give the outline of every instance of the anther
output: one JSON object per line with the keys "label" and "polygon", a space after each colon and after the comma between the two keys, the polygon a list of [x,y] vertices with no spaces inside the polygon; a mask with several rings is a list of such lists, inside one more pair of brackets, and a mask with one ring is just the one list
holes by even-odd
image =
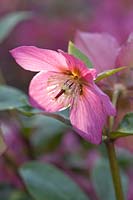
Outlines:
{"label": "anther", "polygon": [[68,90],[70,90],[74,83],[74,82],[68,79],[64,84],[62,87],[64,88],[62,89],[61,89],[59,93],[55,96],[55,99],[57,99]]}
{"label": "anther", "polygon": [[63,89],[61,89],[59,93],[55,96],[55,99],[58,99],[64,92],[65,94],[65,90]]}

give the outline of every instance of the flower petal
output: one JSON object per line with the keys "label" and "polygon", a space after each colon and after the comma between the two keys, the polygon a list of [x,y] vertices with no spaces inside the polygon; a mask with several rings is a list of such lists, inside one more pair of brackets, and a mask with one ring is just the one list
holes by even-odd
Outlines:
{"label": "flower petal", "polygon": [[101,142],[102,138],[102,130],[104,125],[105,125],[108,114],[109,115],[115,114],[114,112],[115,110],[112,105],[108,97],[103,93],[101,94],[97,89],[97,87],[95,90],[95,86],[91,87],[84,87],[83,90],[83,95],[79,95],[74,101],[71,109],[70,118],[72,124],[82,137],[94,144],[98,144]]}
{"label": "flower petal", "polygon": [[133,42],[133,33],[132,31],[129,35],[127,42]]}
{"label": "flower petal", "polygon": [[119,52],[119,55],[117,57],[117,62],[116,60],[117,66],[128,66],[132,68],[133,70],[133,32],[129,37],[129,38],[126,44],[122,46]]}
{"label": "flower petal", "polygon": [[125,83],[127,87],[132,87],[133,85],[133,32],[129,37],[127,43],[122,46],[119,52],[119,56],[118,54],[116,61],[116,65],[119,67],[120,66],[125,66],[129,67],[123,72],[122,70],[118,75],[119,75],[119,80],[123,82],[124,82],[124,85]]}
{"label": "flower petal", "polygon": [[115,63],[116,57],[118,53],[118,49],[119,47],[118,43],[114,37],[106,33],[98,34],[100,33],[90,33],[82,32],[78,31],[75,39],[75,43],[80,50],[88,56],[92,63],[95,67],[99,74],[101,72],[115,67]]}
{"label": "flower petal", "polygon": [[12,55],[15,59],[18,64],[23,68],[27,70],[34,71],[42,71],[40,70],[47,71],[60,71],[63,69],[68,69],[66,61],[63,55],[55,51],[51,50],[43,49],[32,46],[21,46],[10,51]]}
{"label": "flower petal", "polygon": [[95,93],[98,93],[96,94],[100,96],[99,97],[101,100],[103,106],[103,110],[104,109],[106,114],[109,116],[111,115],[114,116],[116,115],[116,110],[109,98],[102,90],[101,91],[99,87],[96,87],[98,86],[94,84],[93,89]]}
{"label": "flower petal", "polygon": [[[61,73],[51,72],[40,72],[33,78],[30,84],[29,91],[30,99],[31,103],[33,106],[41,108],[45,110],[45,111],[54,112],[67,108],[70,105],[72,98],[71,96],[64,93],[63,92],[60,96],[59,94],[63,85],[68,79],[69,78],[68,75],[65,75]],[[60,97],[56,98],[58,94],[58,96]]]}
{"label": "flower petal", "polygon": [[78,60],[80,59],[74,57],[74,56],[67,53],[61,51],[62,55],[66,58],[66,61],[70,71],[76,75],[80,75],[78,76],[82,77],[89,73],[91,74],[93,78],[95,78],[97,74],[96,71],[96,69],[90,69],[82,62],[84,61]]}

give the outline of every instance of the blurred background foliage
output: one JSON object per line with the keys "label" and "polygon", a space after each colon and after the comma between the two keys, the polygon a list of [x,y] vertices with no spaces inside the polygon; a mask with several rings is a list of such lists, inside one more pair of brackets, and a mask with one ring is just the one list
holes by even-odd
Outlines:
{"label": "blurred background foliage", "polygon": [[[9,52],[9,50],[22,45],[32,45],[55,50],[60,49],[67,51],[68,43],[69,40],[74,41],[74,37],[77,30],[93,32],[109,32],[117,38],[120,44],[127,40],[129,33],[133,31],[133,4],[132,0],[80,0],[28,0],[0,0],[0,84],[14,86],[26,92],[28,91],[28,86],[33,74],[20,68],[14,61]],[[0,200],[28,200],[32,199],[26,191],[17,169],[24,163],[31,160],[37,160],[41,163],[52,163],[71,177],[80,187],[87,194],[90,199],[95,200],[114,199],[114,194],[112,191],[112,182],[107,173],[108,169],[108,165],[104,146],[96,147],[83,140],[68,127],[54,119],[44,116],[38,115],[29,117],[25,116],[14,110],[2,111],[0,120],[1,126],[1,131],[4,135],[4,139],[8,147],[6,152],[0,157]],[[117,149],[118,160],[121,167],[125,194],[128,200],[132,200],[133,196],[132,188],[133,184],[132,156],[133,148],[126,149]],[[17,99],[21,93],[13,93],[16,101],[12,100],[12,93],[10,100],[12,106],[17,103]],[[0,98],[6,105],[6,95],[9,96],[8,89]],[[62,186],[67,180],[62,175],[57,173],[57,177],[59,176],[62,181]],[[25,167],[21,169],[21,175],[25,179],[24,171]],[[35,163],[31,167],[31,175],[34,171],[34,167]],[[42,181],[41,177],[38,173],[38,181]],[[29,192],[36,198],[32,189]],[[72,188],[77,191],[76,186],[72,184]],[[52,200],[51,196],[46,200]],[[56,180],[52,176],[51,180]],[[81,195],[84,200],[86,197]],[[40,194],[40,190],[36,193]],[[108,193],[104,193],[105,189]],[[45,178],[48,182],[48,177]],[[35,186],[28,186],[31,188]],[[38,200],[43,197],[40,196]],[[66,115],[67,113],[62,113]],[[42,190],[46,187],[44,186]]]}

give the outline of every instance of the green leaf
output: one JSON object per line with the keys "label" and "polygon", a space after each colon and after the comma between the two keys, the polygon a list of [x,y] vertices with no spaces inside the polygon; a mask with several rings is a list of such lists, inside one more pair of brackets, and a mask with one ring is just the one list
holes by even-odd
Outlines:
{"label": "green leaf", "polygon": [[46,112],[42,110],[37,109],[32,107],[28,104],[25,104],[24,106],[16,108],[16,109],[22,113],[23,115],[28,116],[32,116],[40,114],[38,115],[44,115],[48,117],[53,118],[64,123],[65,124],[71,127],[72,126],[70,120],[62,113],[63,114],[59,114],[59,112],[55,113]]}
{"label": "green leaf", "polygon": [[16,25],[22,21],[31,17],[31,12],[21,11],[17,11],[19,12],[16,12],[8,14],[1,19],[0,22],[0,43],[4,41],[3,40],[7,38],[10,33],[14,28]]}
{"label": "green leaf", "polygon": [[33,200],[33,198],[29,196],[25,193],[21,191],[17,190],[14,190],[11,194],[9,200]]}
{"label": "green leaf", "polygon": [[35,115],[35,114],[39,114],[43,113],[41,114],[45,113],[41,110],[34,108],[28,104],[23,105],[25,106],[19,107],[16,109],[21,112],[23,115],[28,116],[30,116],[28,117]]}
{"label": "green leaf", "polygon": [[128,67],[120,67],[118,68],[117,68],[110,70],[105,71],[99,74],[98,75],[95,81],[95,83],[96,83],[102,80],[103,79],[108,77],[118,72],[127,68]]}
{"label": "green leaf", "polygon": [[127,133],[125,132],[133,134],[133,112],[129,112],[131,113],[127,113],[122,120],[119,125],[119,126],[118,130]]}
{"label": "green leaf", "polygon": [[79,50],[75,45],[73,45],[75,44],[70,41],[68,45],[68,53],[83,61],[86,65],[87,66],[89,67],[87,68],[93,68],[92,64],[88,57]]}
{"label": "green leaf", "polygon": [[0,199],[3,200],[33,200],[33,198],[26,193],[23,192],[23,191],[16,189],[12,186],[10,184],[6,184],[0,183]]}
{"label": "green leaf", "polygon": [[68,126],[52,118],[46,117],[48,116],[37,115],[31,118],[31,124],[30,122],[31,127],[35,129],[34,132],[34,134],[32,134],[31,139],[32,145],[36,148],[38,153],[42,152],[53,149],[59,145],[59,143],[64,132],[68,130]]}
{"label": "green leaf", "polygon": [[87,200],[89,199],[73,181],[66,175],[58,169],[55,167],[49,164],[44,164],[36,162],[32,162],[25,164],[20,170],[20,174],[23,179],[26,186],[29,192],[35,200]]}
{"label": "green leaf", "polygon": [[28,102],[27,97],[23,92],[15,88],[8,86],[0,86],[0,111],[9,110],[15,109],[20,107],[25,106],[26,103]]}
{"label": "green leaf", "polygon": [[[115,196],[115,194],[112,179],[110,172],[110,168],[108,163],[106,159],[100,159],[96,164],[92,171],[91,178],[98,197],[102,200],[112,200],[116,199]],[[125,199],[126,199],[128,187],[128,179],[126,175],[122,172],[121,171],[122,184],[124,192]]]}
{"label": "green leaf", "polygon": [[118,129],[116,131],[112,132],[111,133],[111,139],[116,139],[122,137],[129,136],[133,136],[133,112],[129,112],[131,113],[127,113],[122,120],[119,125]]}
{"label": "green leaf", "polygon": [[0,183],[0,199],[3,200],[1,199],[5,200],[9,200],[11,194],[13,190],[13,189],[10,185],[6,184]]}
{"label": "green leaf", "polygon": [[122,137],[133,136],[133,132],[132,134],[130,133],[119,131],[115,130],[117,131],[111,132],[110,137],[113,141],[114,140]]}

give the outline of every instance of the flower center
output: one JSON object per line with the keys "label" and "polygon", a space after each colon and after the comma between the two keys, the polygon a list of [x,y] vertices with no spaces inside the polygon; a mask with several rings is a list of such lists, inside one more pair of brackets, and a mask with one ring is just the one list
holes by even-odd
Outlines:
{"label": "flower center", "polygon": [[59,91],[55,97],[55,99],[58,99],[62,94],[71,95],[75,94],[76,96],[77,92],[80,94],[82,93],[82,86],[80,82],[78,77],[76,76],[71,76],[70,78],[66,80],[62,86],[60,91]]}

